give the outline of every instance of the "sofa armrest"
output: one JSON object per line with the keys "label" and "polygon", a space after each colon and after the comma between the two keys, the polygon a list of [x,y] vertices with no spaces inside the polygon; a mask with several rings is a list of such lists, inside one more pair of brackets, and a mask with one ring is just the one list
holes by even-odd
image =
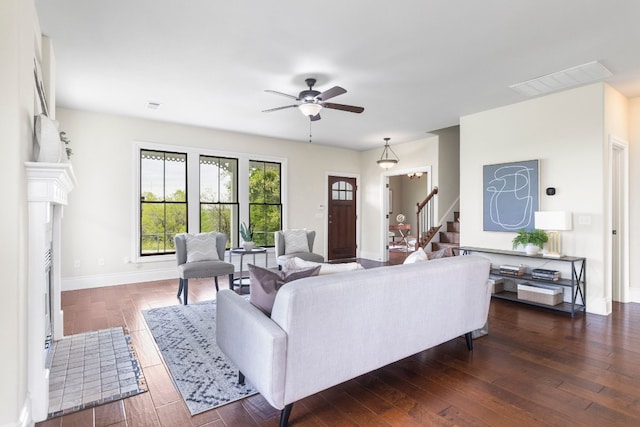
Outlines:
{"label": "sofa armrest", "polygon": [[280,327],[261,311],[250,303],[243,297],[228,289],[221,289],[217,295],[216,336],[218,346],[238,369],[244,374],[247,379],[263,396],[271,405],[278,409],[284,408],[284,389],[287,335]]}

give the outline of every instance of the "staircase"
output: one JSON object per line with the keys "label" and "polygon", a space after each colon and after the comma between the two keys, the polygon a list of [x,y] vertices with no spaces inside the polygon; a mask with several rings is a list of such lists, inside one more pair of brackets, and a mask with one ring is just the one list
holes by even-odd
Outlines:
{"label": "staircase", "polygon": [[439,242],[431,242],[432,246],[432,251],[436,251],[441,249],[459,247],[460,226],[459,217],[459,212],[454,212],[454,221],[447,221],[446,231],[439,231]]}

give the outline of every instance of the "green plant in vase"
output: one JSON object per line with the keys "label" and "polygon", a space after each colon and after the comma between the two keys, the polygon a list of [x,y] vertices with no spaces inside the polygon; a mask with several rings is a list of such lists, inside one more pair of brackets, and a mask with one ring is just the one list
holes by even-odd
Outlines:
{"label": "green plant in vase", "polygon": [[251,227],[247,226],[245,222],[242,222],[240,226],[240,234],[243,241],[243,246],[245,250],[252,250],[255,246],[253,239],[253,231]]}
{"label": "green plant in vase", "polygon": [[525,250],[528,255],[534,255],[538,253],[538,250],[543,248],[544,243],[548,241],[548,237],[546,233],[542,230],[534,229],[531,231],[527,231],[522,229],[517,232],[516,237],[512,240],[513,245],[513,249],[515,249],[520,245],[524,246]]}

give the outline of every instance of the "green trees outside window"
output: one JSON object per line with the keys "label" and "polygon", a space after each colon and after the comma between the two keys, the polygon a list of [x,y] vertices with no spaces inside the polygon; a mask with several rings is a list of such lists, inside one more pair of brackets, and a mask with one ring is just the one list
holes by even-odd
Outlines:
{"label": "green trees outside window", "polygon": [[237,174],[238,166],[238,159],[200,155],[200,232],[216,231],[227,234],[227,248],[239,246],[237,239],[237,234],[239,217],[238,194],[238,178]]}
{"label": "green trees outside window", "polygon": [[[277,162],[251,160],[241,155],[237,158],[218,156],[214,153],[203,154],[195,149],[187,148],[171,151],[153,147],[141,148],[139,152],[139,234],[138,238],[139,256],[166,255],[175,253],[174,235],[188,231],[193,233],[215,231],[227,234],[227,248],[240,246],[239,230],[241,219],[249,224],[254,233],[253,238],[256,245],[274,247],[274,231],[282,229],[282,164]],[[248,182],[239,180],[240,175],[248,177]],[[189,225],[189,218],[200,223]],[[239,189],[239,181],[248,187]]]}
{"label": "green trees outside window", "polygon": [[281,176],[281,163],[250,160],[249,165],[249,224],[253,230],[253,240],[257,246],[274,246],[274,232],[282,228]]}
{"label": "green trees outside window", "polygon": [[174,253],[175,249],[173,239],[176,234],[187,231],[187,158],[186,153],[180,153],[146,150],[142,150],[140,156],[140,255],[154,255]]}

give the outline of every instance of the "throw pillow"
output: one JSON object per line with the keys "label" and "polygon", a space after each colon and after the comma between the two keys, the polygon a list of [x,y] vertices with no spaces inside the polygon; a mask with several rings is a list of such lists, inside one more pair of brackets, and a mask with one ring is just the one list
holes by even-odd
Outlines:
{"label": "throw pillow", "polygon": [[433,259],[437,259],[447,257],[453,256],[453,252],[451,248],[444,248],[437,251],[435,251],[427,253],[427,255],[429,260]]}
{"label": "throw pillow", "polygon": [[213,232],[208,233],[202,233],[194,235],[192,234],[187,234],[186,240],[187,262],[208,261],[212,261],[219,260],[216,244],[216,237],[217,233]]}
{"label": "throw pillow", "polygon": [[249,264],[248,266],[250,278],[250,293],[249,302],[270,316],[277,292],[284,284],[303,278],[318,275],[321,266],[306,269],[287,272],[264,268]]}
{"label": "throw pillow", "polygon": [[301,230],[286,230],[283,232],[284,236],[285,246],[285,255],[296,253],[305,252],[310,252],[307,235],[307,231],[303,229]]}
{"label": "throw pillow", "polygon": [[403,263],[404,264],[416,263],[417,262],[426,261],[429,259],[427,253],[425,253],[424,249],[420,247],[415,251],[408,256]]}

